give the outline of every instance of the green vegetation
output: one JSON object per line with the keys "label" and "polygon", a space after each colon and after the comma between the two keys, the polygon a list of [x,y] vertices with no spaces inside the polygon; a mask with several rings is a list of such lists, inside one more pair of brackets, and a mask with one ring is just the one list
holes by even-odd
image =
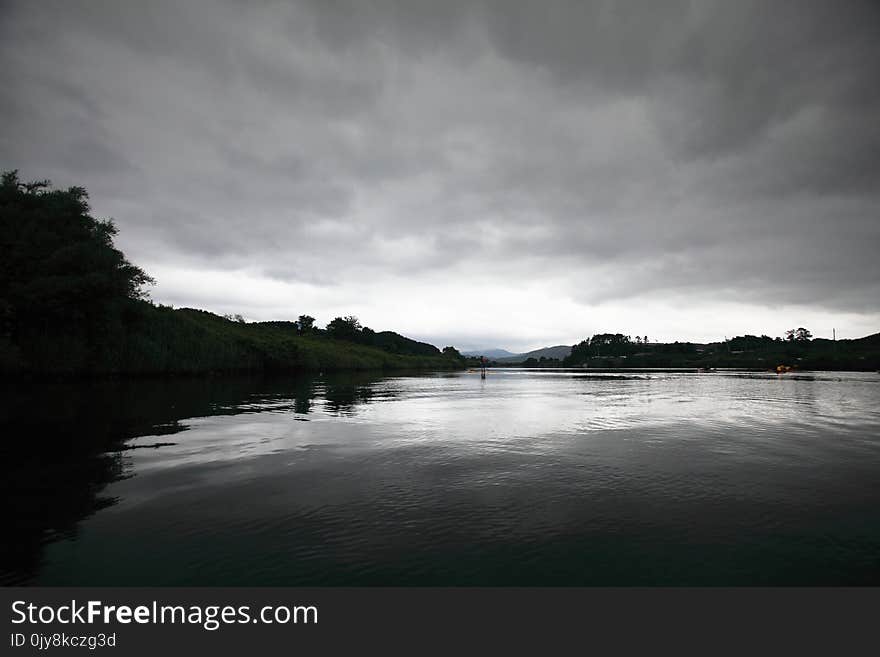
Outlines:
{"label": "green vegetation", "polygon": [[562,367],[562,361],[556,358],[548,358],[543,356],[539,358],[530,357],[523,361],[520,366],[530,368],[534,367],[537,368],[547,368]]}
{"label": "green vegetation", "polygon": [[301,315],[296,322],[246,323],[241,316],[222,317],[205,311],[157,306],[146,300],[144,290],[152,279],[113,246],[114,224],[90,216],[86,190],[76,187],[65,190],[51,190],[47,181],[20,183],[16,172],[7,172],[0,183],[0,248],[4,254],[0,268],[0,373],[24,375],[158,375],[227,372],[359,370],[378,369],[450,369],[464,366],[461,358],[391,332],[374,332],[351,317],[334,319],[323,332],[315,326],[313,317]]}
{"label": "green vegetation", "polygon": [[[801,327],[786,332],[786,338],[748,335],[708,344],[696,344],[687,342],[651,343],[646,337],[633,339],[623,334],[598,334],[573,346],[571,355],[562,361],[562,366],[607,368],[618,367],[677,367],[774,369],[781,364],[801,369],[830,370],[877,370],[880,366],[880,333],[854,340],[841,340],[813,339],[809,330]],[[553,366],[536,362],[535,366]]]}

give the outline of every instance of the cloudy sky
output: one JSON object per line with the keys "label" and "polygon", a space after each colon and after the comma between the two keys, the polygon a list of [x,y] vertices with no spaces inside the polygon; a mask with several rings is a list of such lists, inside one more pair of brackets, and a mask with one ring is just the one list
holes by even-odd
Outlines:
{"label": "cloudy sky", "polygon": [[703,342],[743,333],[779,335],[792,326],[806,326],[819,336],[857,337],[880,330],[880,10],[870,2],[378,2],[152,2],[0,1],[0,168],[89,189],[95,214],[117,220],[120,248],[158,280],[150,295],[155,301],[260,319],[290,319],[307,312],[324,324],[338,314],[355,314],[367,325],[462,348],[504,347],[515,351],[575,342],[600,330]]}

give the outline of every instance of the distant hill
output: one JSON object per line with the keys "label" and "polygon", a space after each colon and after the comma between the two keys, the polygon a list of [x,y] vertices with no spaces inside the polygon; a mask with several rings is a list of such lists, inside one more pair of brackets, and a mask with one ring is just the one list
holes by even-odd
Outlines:
{"label": "distant hill", "polygon": [[[352,336],[350,341],[366,346],[379,348],[386,352],[398,355],[440,357],[442,353],[436,346],[408,338],[392,331],[371,332],[358,333]],[[254,324],[298,333],[296,322],[284,321],[266,321]]]}
{"label": "distant hill", "polygon": [[850,340],[852,342],[858,343],[866,345],[880,345],[880,333],[876,333],[861,338]]}
{"label": "distant hill", "polygon": [[499,362],[508,363],[522,362],[530,358],[538,360],[543,357],[547,359],[556,359],[561,360],[571,354],[572,347],[568,345],[556,345],[558,346],[547,347],[520,354],[512,354],[508,356],[494,358]]}
{"label": "distant hill", "polygon": [[799,370],[852,371],[880,371],[880,334],[875,333],[858,339],[829,340],[825,338],[799,338],[791,339],[773,338],[766,335],[739,335],[721,342],[702,344],[688,342],[658,343],[647,344],[634,342],[628,336],[620,334],[599,334],[576,345],[563,363],[564,367],[689,368],[741,368],[774,371],[781,365]]}
{"label": "distant hill", "polygon": [[383,331],[375,334],[372,339],[371,346],[376,346],[388,352],[403,355],[428,356],[441,356],[440,350],[433,345],[410,339],[391,331]]}
{"label": "distant hill", "polygon": [[485,356],[492,359],[499,359],[513,356],[514,357],[518,355],[503,349],[493,348],[495,349],[475,350],[462,352],[462,355],[467,356]]}

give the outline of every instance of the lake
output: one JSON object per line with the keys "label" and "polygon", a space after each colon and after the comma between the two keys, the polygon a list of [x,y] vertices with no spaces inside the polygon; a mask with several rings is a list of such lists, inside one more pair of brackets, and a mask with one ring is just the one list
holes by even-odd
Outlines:
{"label": "lake", "polygon": [[100,585],[880,585],[880,373],[797,373],[547,370],[491,370],[485,380],[470,372],[411,375],[348,374],[316,377],[192,379],[6,386],[2,413],[4,498],[8,500],[0,574],[3,584]]}

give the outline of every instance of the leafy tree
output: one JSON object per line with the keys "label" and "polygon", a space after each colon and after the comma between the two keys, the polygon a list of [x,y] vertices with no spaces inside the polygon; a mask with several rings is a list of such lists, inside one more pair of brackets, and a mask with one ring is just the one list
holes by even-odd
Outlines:
{"label": "leafy tree", "polygon": [[589,340],[585,340],[573,346],[570,354],[563,359],[563,365],[567,367],[571,367],[583,365],[593,354]]}
{"label": "leafy tree", "polygon": [[632,351],[632,341],[630,336],[617,333],[614,334],[607,333],[603,334],[596,334],[590,339],[589,344],[593,355],[610,356],[624,355]]}
{"label": "leafy tree", "polygon": [[800,326],[799,328],[786,331],[786,340],[796,342],[808,342],[813,337],[811,332],[807,329]]}
{"label": "leafy tree", "polygon": [[773,343],[773,339],[765,335],[760,336],[748,335],[737,336],[727,341],[731,350],[752,352],[761,350],[766,348]]}
{"label": "leafy tree", "polygon": [[44,307],[58,305],[67,310],[84,302],[90,307],[112,298],[138,299],[145,295],[144,287],[153,281],[143,270],[131,264],[112,243],[117,230],[112,220],[99,220],[89,216],[88,194],[82,187],[72,187],[67,190],[50,190],[48,180],[21,184],[16,171],[4,172],[0,184],[0,238],[4,254],[0,277],[0,296],[21,306],[27,305]]}
{"label": "leafy tree", "polygon": [[442,354],[445,356],[458,359],[461,359],[462,357],[461,353],[455,348],[452,346],[447,346],[442,349]]}
{"label": "leafy tree", "polygon": [[131,302],[144,298],[146,285],[154,282],[143,270],[129,262],[113,243],[117,230],[112,221],[92,218],[85,189],[76,186],[65,190],[52,190],[48,181],[20,182],[17,171],[2,173],[0,184],[0,301],[7,336],[24,352],[27,360],[48,363],[52,358],[63,359],[74,368],[117,346],[113,336],[124,313],[132,309]]}
{"label": "leafy tree", "polygon": [[334,338],[355,341],[357,340],[361,327],[359,320],[353,316],[347,316],[343,318],[338,317],[333,319],[326,327],[327,334]]}
{"label": "leafy tree", "polygon": [[313,332],[315,328],[315,318],[304,314],[305,315],[300,315],[296,323],[298,333],[302,335]]}

